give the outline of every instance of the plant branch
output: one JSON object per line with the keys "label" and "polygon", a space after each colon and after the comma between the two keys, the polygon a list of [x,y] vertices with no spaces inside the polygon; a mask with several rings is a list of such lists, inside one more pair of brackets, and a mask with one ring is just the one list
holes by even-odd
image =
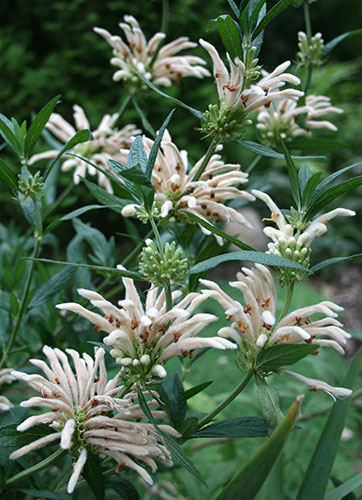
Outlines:
{"label": "plant branch", "polygon": [[204,171],[210,159],[215,152],[217,144],[217,141],[215,137],[214,137],[211,142],[199,168],[192,179],[192,182],[198,181]]}

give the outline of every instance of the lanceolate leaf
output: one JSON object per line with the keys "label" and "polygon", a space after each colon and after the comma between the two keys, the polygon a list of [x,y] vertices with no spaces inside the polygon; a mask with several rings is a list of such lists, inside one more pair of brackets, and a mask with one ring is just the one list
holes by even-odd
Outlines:
{"label": "lanceolate leaf", "polygon": [[362,185],[362,176],[358,176],[341,183],[329,189],[322,194],[319,198],[312,206],[308,215],[312,216],[322,210],[324,206],[330,203],[337,198],[344,194],[361,185]]}
{"label": "lanceolate leaf", "polygon": [[173,109],[168,115],[162,125],[158,133],[157,134],[149,155],[146,168],[146,174],[151,181],[152,177],[152,172],[159,148],[165,131],[174,113],[175,109]]}
{"label": "lanceolate leaf", "polygon": [[11,122],[7,117],[0,113],[0,134],[3,138],[16,153],[20,155],[21,153],[21,148],[19,143],[15,135],[13,130],[13,126]]}
{"label": "lanceolate leaf", "polygon": [[298,180],[301,192],[302,194],[304,190],[307,183],[310,179],[312,177],[312,173],[307,163],[304,163],[300,169],[298,173]]}
{"label": "lanceolate leaf", "polygon": [[311,176],[305,186],[303,190],[301,185],[302,197],[302,204],[304,207],[308,207],[315,192],[316,187],[318,184],[321,174],[321,172],[317,172]]}
{"label": "lanceolate leaf", "polygon": [[292,405],[283,420],[263,446],[257,453],[225,488],[213,500],[220,500],[233,499],[237,500],[241,499],[253,500],[264,482],[277,459],[287,440],[292,429],[301,404],[301,399],[299,396]]}
{"label": "lanceolate leaf", "polygon": [[296,204],[299,209],[301,208],[301,192],[298,180],[298,172],[289,153],[289,152],[283,141],[281,141],[282,148],[284,153],[290,181],[292,194],[294,200]]}
{"label": "lanceolate leaf", "polygon": [[137,136],[131,146],[128,156],[128,160],[127,165],[128,169],[134,168],[138,168],[142,171],[145,171],[147,163],[147,156],[144,149],[143,142],[141,136]]}
{"label": "lanceolate leaf", "polygon": [[326,495],[324,500],[342,500],[347,499],[347,495],[362,485],[362,472],[359,473],[352,478],[339,486],[335,489],[330,492]]}
{"label": "lanceolate leaf", "polygon": [[234,261],[234,260],[254,262],[270,266],[284,267],[306,271],[304,272],[309,273],[311,272],[305,267],[291,260],[284,258],[275,256],[258,251],[239,251],[237,252],[232,252],[217,256],[211,258],[196,264],[190,269],[190,274],[195,274],[204,272],[215,267],[221,263],[228,261]]}
{"label": "lanceolate leaf", "polygon": [[239,9],[234,1],[235,0],[227,0],[231,9],[232,9],[234,15],[239,19],[240,13]]}
{"label": "lanceolate leaf", "polygon": [[356,29],[358,30],[351,31],[340,35],[333,39],[324,46],[323,52],[323,56],[325,56],[329,54],[339,43],[348,38],[359,35],[362,35],[362,29]]}
{"label": "lanceolate leaf", "polygon": [[198,394],[198,393],[202,391],[210,385],[214,381],[207,381],[191,388],[186,391],[185,392],[185,398],[188,399],[189,399]]}
{"label": "lanceolate leaf", "polygon": [[138,71],[134,70],[135,74],[150,88],[160,95],[166,98],[191,112],[196,117],[201,120],[203,116],[203,114],[199,111],[191,107],[179,100],[175,98],[168,95],[160,90],[141,74]]}
{"label": "lanceolate leaf", "polygon": [[[244,148],[258,155],[265,157],[280,159],[284,159],[285,158],[283,154],[277,152],[271,148],[259,144],[252,141],[245,141],[239,140],[234,142],[236,142]],[[322,156],[300,156],[292,155],[291,158],[299,160],[314,159],[318,159],[325,158]]]}
{"label": "lanceolate leaf", "polygon": [[70,220],[79,216],[89,211],[97,209],[102,209],[106,208],[105,206],[101,205],[89,205],[75,210],[57,220],[56,220],[50,224],[44,232],[44,235],[50,232],[56,227],[63,222],[67,220]]}
{"label": "lanceolate leaf", "polygon": [[350,256],[344,257],[336,257],[328,259],[317,264],[312,267],[311,270],[312,272],[316,272],[323,268],[337,263],[349,261],[354,260],[358,260],[362,259],[362,253],[360,254],[355,254]]}
{"label": "lanceolate leaf", "polygon": [[104,478],[101,467],[101,462],[99,457],[88,450],[87,453],[87,458],[82,474],[86,480],[88,485],[92,491],[96,500],[104,500],[105,496],[105,489]]}
{"label": "lanceolate leaf", "polygon": [[[306,472],[296,500],[319,500],[324,498],[341,435],[343,429],[345,424],[345,419],[350,402],[350,398],[346,398],[335,403],[329,415]],[[362,361],[362,346],[355,356],[341,385],[346,388],[352,389],[360,369]]]}
{"label": "lanceolate leaf", "polygon": [[15,191],[18,189],[18,184],[17,179],[11,168],[2,160],[0,158],[0,180],[4,181],[9,187]]}
{"label": "lanceolate leaf", "polygon": [[241,61],[243,55],[242,53],[241,42],[238,28],[235,22],[231,16],[227,15],[220,15],[216,20],[216,25],[224,46],[226,50],[229,54],[233,61],[237,56]]}
{"label": "lanceolate leaf", "polygon": [[45,105],[35,117],[29,128],[25,141],[24,156],[28,158],[33,148],[40,137],[41,133],[49,119],[49,118],[60,99],[60,96],[56,96]]}
{"label": "lanceolate leaf", "polygon": [[260,22],[253,33],[253,39],[260,33],[264,30],[267,25],[278,15],[288,7],[293,1],[294,0],[279,0],[279,2],[274,5],[267,13]]}
{"label": "lanceolate leaf", "polygon": [[98,202],[116,212],[120,213],[125,205],[130,203],[131,197],[130,193],[124,189],[120,193],[122,197],[121,199],[113,194],[109,193],[102,188],[98,186],[98,185],[88,181],[87,179],[83,178],[82,180]]}
{"label": "lanceolate leaf", "polygon": [[313,204],[320,196],[320,195],[327,185],[334,181],[337,178],[344,173],[357,166],[362,164],[360,162],[344,168],[330,175],[319,184],[316,189],[313,197],[312,200]]}
{"label": "lanceolate leaf", "polygon": [[76,269],[75,267],[70,267],[62,270],[53,276],[37,290],[33,297],[29,305],[29,308],[33,308],[38,306],[46,302],[54,295],[63,289],[67,284],[73,275]]}
{"label": "lanceolate leaf", "polygon": [[264,419],[259,417],[241,417],[237,418],[227,419],[207,426],[188,437],[191,438],[210,438],[217,437],[215,438],[225,437],[229,438],[254,437],[265,437],[268,435],[268,431],[266,423]]}
{"label": "lanceolate leaf", "polygon": [[279,344],[267,348],[261,351],[257,358],[256,367],[258,370],[269,371],[277,369],[282,366],[290,365],[295,363],[316,350],[318,346],[310,344]]}
{"label": "lanceolate leaf", "polygon": [[139,494],[136,489],[132,484],[132,483],[118,476],[114,476],[113,479],[107,480],[105,484],[106,488],[111,488],[124,500],[140,500]]}

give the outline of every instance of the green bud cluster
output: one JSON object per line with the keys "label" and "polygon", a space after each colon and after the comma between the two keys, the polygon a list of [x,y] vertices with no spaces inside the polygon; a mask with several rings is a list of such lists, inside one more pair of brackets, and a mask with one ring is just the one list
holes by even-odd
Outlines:
{"label": "green bud cluster", "polygon": [[209,105],[208,110],[204,112],[201,124],[201,129],[205,136],[214,136],[219,143],[228,142],[240,138],[245,130],[244,128],[246,115],[240,108],[235,109],[235,108],[228,109],[222,104],[220,105]]}
{"label": "green bud cluster", "polygon": [[18,185],[20,193],[24,196],[24,199],[30,198],[34,200],[39,199],[41,195],[44,188],[44,184],[43,180],[39,171],[33,176],[28,173],[26,177],[22,175],[18,175]]}
{"label": "green bud cluster", "polygon": [[255,58],[256,46],[246,45],[243,51],[243,59],[245,66],[245,72],[244,76],[246,81],[250,81],[257,80],[261,73],[261,67],[258,63],[259,59]]}
{"label": "green bud cluster", "polygon": [[156,202],[153,202],[151,211],[152,215],[150,215],[150,214],[143,205],[137,206],[135,208],[135,214],[138,219],[144,224],[148,223],[151,217],[156,220],[160,219],[161,217],[161,212]]}
{"label": "green bud cluster", "polygon": [[172,242],[171,244],[167,242],[163,250],[163,256],[159,251],[155,243],[151,240],[146,240],[146,246],[142,249],[141,258],[139,266],[139,272],[143,277],[156,286],[162,286],[166,283],[173,282],[182,282],[186,277],[188,273],[189,267],[188,259],[183,257],[182,251],[180,247],[176,247],[176,243]]}
{"label": "green bud cluster", "polygon": [[301,65],[307,66],[311,65],[318,66],[322,64],[324,44],[321,33],[318,33],[309,40],[304,32],[298,32],[298,46],[299,50],[297,53]]}

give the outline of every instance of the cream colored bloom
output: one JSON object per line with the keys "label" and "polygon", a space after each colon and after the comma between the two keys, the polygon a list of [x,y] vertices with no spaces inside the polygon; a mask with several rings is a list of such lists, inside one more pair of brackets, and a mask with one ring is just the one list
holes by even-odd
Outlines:
{"label": "cream colored bloom", "polygon": [[[279,143],[279,134],[282,139],[287,141],[291,140],[295,137],[311,137],[313,129],[328,129],[336,132],[337,127],[329,121],[319,119],[327,114],[334,113],[343,113],[343,109],[331,106],[329,97],[311,95],[306,97],[306,102],[304,106],[298,107],[298,103],[295,100],[287,98],[277,101],[270,106],[259,109],[257,117],[258,122],[256,126],[260,132],[262,141],[269,146],[273,146]],[[300,114],[306,114],[305,121],[303,127],[296,122]]]}
{"label": "cream colored bloom", "polygon": [[[209,324],[218,319],[214,315],[203,313],[193,314],[195,309],[206,300],[209,294],[190,293],[170,309],[166,311],[165,291],[155,287],[147,290],[144,305],[131,278],[122,278],[125,288],[125,298],[118,302],[119,308],[94,291],[79,289],[78,293],[89,300],[91,304],[103,312],[104,317],[94,312],[88,310],[76,303],[68,303],[56,305],[59,309],[72,311],[84,317],[96,325],[96,330],[105,332],[109,334],[103,339],[104,343],[112,347],[111,354],[124,369],[125,377],[133,377],[132,380],[145,380],[156,377],[163,378],[166,374],[163,364],[171,358],[179,355],[191,357],[193,350],[205,347],[211,347],[219,349],[236,348],[235,344],[219,337],[196,337]],[[180,296],[181,292],[176,291],[172,293],[173,303]]]}
{"label": "cream colored bloom", "polygon": [[[69,450],[75,462],[68,484],[68,494],[73,491],[87,459],[88,451],[113,458],[120,466],[124,465],[136,471],[147,483],[152,484],[152,479],[148,473],[138,462],[140,461],[151,467],[153,473],[157,468],[154,458],[167,465],[172,465],[170,454],[164,445],[163,440],[152,425],[140,422],[144,415],[139,406],[134,403],[136,396],[133,392],[121,399],[116,397],[122,388],[119,384],[119,374],[108,382],[104,358],[104,349],[96,350],[95,359],[85,353],[81,358],[78,353],[70,348],[66,350],[68,357],[63,351],[45,346],[43,350],[48,362],[34,359],[30,362],[43,371],[45,376],[14,371],[11,374],[16,378],[24,381],[41,395],[20,403],[22,407],[36,407],[43,406],[49,408],[49,412],[29,417],[16,428],[21,432],[41,423],[48,426],[55,431],[17,450],[10,455],[10,459],[16,459],[31,451],[59,440],[61,449]],[[166,424],[159,427],[170,434],[179,435],[176,431]],[[164,418],[163,412],[153,412],[156,418]],[[69,359],[74,363],[74,370],[70,366]]]}
{"label": "cream colored bloom", "polygon": [[117,81],[124,80],[133,83],[137,82],[138,78],[134,71],[135,69],[156,86],[170,86],[174,80],[178,82],[182,77],[193,76],[199,78],[211,75],[203,66],[206,62],[200,57],[187,55],[183,56],[174,55],[181,51],[198,45],[185,37],[181,37],[170,43],[164,45],[158,50],[159,45],[166,35],[160,32],[156,33],[148,42],[145,37],[136,19],[131,15],[124,16],[125,23],[119,23],[127,39],[128,44],[123,41],[121,37],[112,35],[106,30],[95,26],[94,31],[105,38],[112,48],[114,57],[110,61],[112,65],[120,68],[113,74],[113,80]]}
{"label": "cream colored bloom", "polygon": [[[83,156],[108,172],[112,172],[108,164],[108,160],[112,159],[120,162],[124,162],[124,156],[120,154],[120,149],[130,147],[132,142],[131,138],[141,132],[135,125],[128,125],[119,130],[113,128],[120,114],[116,113],[112,115],[105,115],[102,119],[97,129],[91,132],[94,140],[79,144],[70,152]],[[85,129],[90,131],[90,125],[83,109],[77,105],[73,105],[75,128],[64,120],[62,116],[56,113],[51,115],[46,127],[58,140],[65,144],[79,131]],[[98,181],[99,185],[105,188],[108,192],[113,193],[110,180],[103,174],[91,165],[76,157],[70,156],[62,165],[62,170],[66,172],[74,168],[73,178],[75,185],[79,183],[81,177],[85,177],[87,173],[91,175],[98,174]],[[30,165],[42,159],[51,158],[55,158],[60,151],[55,150],[48,151],[34,155],[29,160]]]}
{"label": "cream colored bloom", "polygon": [[[237,198],[242,198],[254,201],[254,197],[245,191],[241,190],[236,186],[247,182],[248,174],[244,173],[239,164],[225,164],[221,159],[220,154],[215,154],[211,156],[202,175],[197,181],[192,181],[203,161],[204,156],[188,171],[188,156],[186,151],[180,151],[172,141],[168,132],[166,130],[153,169],[152,176],[155,193],[155,200],[162,217],[172,216],[178,218],[185,218],[183,210],[190,212],[205,220],[212,219],[216,221],[237,222],[247,227],[252,228],[244,216],[234,209],[223,204],[222,202]],[[148,138],[142,138],[146,154],[150,153],[154,141]],[[135,204],[125,206],[122,213],[125,216],[134,215]],[[222,150],[221,144],[217,149],[217,153]],[[210,234],[207,230],[201,227],[203,232]],[[121,150],[124,155],[129,153],[125,150]]]}
{"label": "cream colored bloom", "polygon": [[337,216],[355,216],[355,211],[343,208],[338,208],[317,217],[309,223],[305,229],[296,229],[287,221],[285,216],[268,194],[257,190],[252,190],[253,195],[263,201],[267,205],[271,212],[271,219],[277,226],[277,228],[270,226],[264,227],[264,233],[273,240],[268,245],[268,253],[293,260],[305,266],[309,266],[310,248],[312,243],[315,238],[326,233],[328,229],[327,226],[329,221]]}
{"label": "cream colored bloom", "polygon": [[[344,353],[343,347],[350,335],[340,327],[344,326],[338,321],[336,313],[344,309],[330,301],[324,301],[317,304],[298,309],[288,314],[276,324],[276,315],[277,303],[275,287],[271,273],[266,267],[260,264],[256,264],[254,269],[242,268],[242,272],[237,274],[237,281],[229,282],[230,286],[241,291],[244,298],[245,305],[233,299],[215,283],[207,280],[200,280],[202,284],[211,290],[211,297],[218,301],[224,309],[227,320],[232,320],[231,325],[220,329],[218,333],[222,338],[229,338],[238,344],[245,356],[251,368],[258,354],[262,349],[278,344],[305,343],[320,346],[330,346],[342,354]],[[313,320],[309,318],[317,313],[325,315],[322,319]],[[327,389],[323,385],[319,384],[316,388]],[[338,391],[334,393],[338,395]]]}
{"label": "cream colored bloom", "polygon": [[[11,369],[4,369],[0,370],[0,385],[6,383],[10,383],[14,380],[14,376],[13,378],[10,373]],[[14,406],[9,400],[9,399],[4,396],[0,396],[0,412],[2,411],[6,411],[13,407]]]}
{"label": "cream colored bloom", "polygon": [[295,85],[300,85],[300,79],[293,75],[284,71],[291,65],[289,60],[276,67],[273,72],[262,78],[254,85],[247,87],[247,83],[244,78],[245,66],[243,62],[237,57],[233,61],[227,53],[227,58],[230,68],[229,72],[214,46],[200,38],[199,43],[207,50],[213,61],[213,70],[217,87],[218,96],[221,103],[226,109],[239,109],[246,113],[246,114],[262,106],[268,106],[276,100],[287,97],[293,99],[297,98],[303,95],[301,91],[289,88],[281,90],[279,89],[287,83]]}

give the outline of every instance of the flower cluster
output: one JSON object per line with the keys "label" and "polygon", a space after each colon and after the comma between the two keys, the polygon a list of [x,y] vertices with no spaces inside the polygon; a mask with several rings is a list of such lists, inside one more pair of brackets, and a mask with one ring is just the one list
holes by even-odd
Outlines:
{"label": "flower cluster", "polygon": [[[0,385],[4,383],[11,383],[14,379],[14,377],[10,374],[11,370],[9,369],[4,369],[0,370]],[[13,404],[4,396],[0,396],[0,412],[2,411],[6,411],[13,407]]]}
{"label": "flower cluster", "polygon": [[[114,128],[120,114],[116,113],[112,115],[105,115],[96,130],[92,131],[93,140],[79,144],[72,149],[71,152],[87,159],[108,172],[112,172],[108,164],[108,160],[112,159],[120,162],[124,162],[124,156],[120,154],[120,148],[129,148],[132,142],[132,138],[141,132],[136,126],[131,124],[126,126],[119,130]],[[56,113],[52,114],[46,126],[49,131],[60,141],[65,144],[79,131],[85,129],[90,131],[90,125],[83,109],[79,105],[74,105],[74,115],[75,128],[64,120],[62,116]],[[73,176],[74,183],[78,184],[81,177],[85,177],[87,173],[94,175],[98,172],[98,183],[109,192],[113,192],[110,180],[101,172],[97,171],[95,167],[81,159],[74,156],[72,156],[62,164],[62,170],[65,171],[75,168]],[[50,150],[45,152],[33,155],[29,161],[30,165],[42,159],[51,158],[55,158],[59,152],[58,150]]]}
{"label": "flower cluster", "polygon": [[[124,367],[123,375],[126,380],[145,382],[156,377],[161,378],[165,377],[167,373],[163,365],[169,359],[180,355],[191,357],[194,350],[205,347],[211,347],[219,349],[235,349],[235,344],[219,337],[196,337],[205,327],[218,318],[214,315],[203,313],[193,314],[195,309],[209,297],[209,293],[190,293],[168,311],[166,307],[165,291],[155,287],[148,289],[144,306],[131,278],[122,278],[125,289],[125,299],[118,302],[119,308],[94,291],[79,289],[78,293],[89,300],[92,305],[103,311],[104,317],[87,309],[76,303],[67,303],[56,305],[59,309],[72,311],[84,317],[94,324],[96,331],[102,331],[108,334],[102,341],[113,348],[109,353],[115,358],[117,363]],[[172,292],[173,303],[181,295],[181,291]]]}
{"label": "flower cluster", "polygon": [[268,106],[277,100],[284,98],[295,99],[303,95],[301,91],[289,88],[280,90],[285,84],[300,85],[300,79],[285,71],[291,64],[289,60],[280,65],[272,72],[262,77],[259,81],[248,88],[244,77],[245,69],[244,63],[237,57],[233,62],[227,53],[227,58],[230,68],[230,74],[215,48],[209,43],[201,39],[200,44],[207,50],[213,61],[213,69],[219,100],[219,106],[212,105],[204,115],[204,120],[202,125],[204,132],[208,135],[214,135],[225,140],[229,140],[239,136],[245,124],[251,122],[246,119],[250,112],[264,106]]}
{"label": "flower cluster", "polygon": [[[224,201],[241,197],[248,200],[254,200],[254,197],[245,191],[241,190],[236,186],[247,182],[248,175],[240,170],[240,165],[234,164],[224,164],[219,154],[212,155],[200,177],[196,180],[197,174],[204,161],[204,156],[188,171],[188,159],[186,151],[180,151],[172,141],[168,132],[166,130],[153,169],[152,176],[155,192],[156,209],[162,218],[173,217],[177,220],[185,220],[186,216],[183,209],[205,220],[212,219],[216,221],[237,222],[251,228],[244,216],[234,209],[223,204]],[[125,216],[135,215],[140,208],[136,205],[132,204],[125,207],[121,213]],[[143,142],[147,155],[151,151],[154,141],[148,138],[144,138]],[[217,146],[217,152],[221,152],[222,146]],[[207,230],[201,227],[206,234],[210,234]],[[128,151],[122,150],[123,155]]]}
{"label": "flower cluster", "polygon": [[297,55],[302,65],[311,65],[318,66],[322,64],[323,51],[324,47],[324,42],[321,33],[316,33],[309,41],[307,36],[305,32],[300,31],[298,34],[298,46],[299,50]]}
{"label": "flower cluster", "polygon": [[[167,465],[172,465],[170,454],[164,445],[163,439],[152,425],[140,422],[144,415],[140,408],[134,401],[137,397],[133,392],[121,399],[116,396],[123,389],[119,384],[120,377],[119,373],[112,379],[108,381],[104,360],[104,349],[96,349],[95,359],[85,353],[81,358],[78,353],[70,348],[66,350],[67,354],[60,350],[44,346],[43,351],[49,363],[34,359],[30,362],[42,370],[45,376],[14,371],[11,376],[24,381],[41,395],[22,402],[21,407],[36,407],[43,406],[49,408],[49,412],[29,417],[18,426],[17,430],[22,432],[38,424],[46,425],[55,431],[11,453],[10,459],[16,459],[31,451],[59,440],[61,448],[69,451],[74,461],[73,472],[68,483],[67,493],[72,493],[83,469],[89,453],[111,457],[117,462],[120,470],[124,465],[134,470],[148,483],[152,485],[152,479],[148,472],[137,463],[141,461],[150,467],[154,473],[157,468],[155,459]],[[167,424],[158,427],[165,432],[178,436],[176,431]],[[165,418],[163,412],[152,412],[156,418]],[[74,369],[70,366],[69,359],[74,363]]]}
{"label": "flower cluster", "polygon": [[[218,301],[225,310],[226,319],[232,321],[231,326],[221,328],[218,333],[222,338],[229,338],[236,342],[246,359],[245,363],[249,369],[253,368],[259,352],[264,348],[277,344],[306,343],[318,346],[329,346],[343,354],[343,346],[350,335],[340,327],[344,326],[336,319],[336,312],[343,311],[342,307],[328,301],[298,309],[288,314],[276,323],[276,312],[277,306],[275,286],[270,271],[264,266],[257,263],[254,269],[242,268],[242,272],[237,274],[237,281],[230,282],[230,286],[241,291],[244,297],[245,305],[233,299],[215,283],[207,280],[200,280],[202,284],[212,291],[210,296]],[[348,396],[352,394],[350,390],[328,386],[327,392],[340,396]],[[326,390],[327,384],[312,379],[304,380],[312,388]],[[310,316],[318,313],[324,314],[324,318],[310,321]]]}
{"label": "flower cluster", "polygon": [[[312,221],[289,221],[268,194],[257,190],[252,190],[253,195],[261,200],[267,205],[271,212],[271,216],[270,220],[276,224],[277,228],[270,226],[264,227],[264,233],[273,240],[268,245],[268,249],[267,253],[292,260],[306,267],[310,266],[309,265],[311,250],[311,244],[315,238],[326,233],[328,229],[327,225],[330,220],[337,216],[355,216],[355,211],[343,208],[338,208],[319,216]],[[305,273],[295,270],[291,271],[280,268],[281,278],[286,274],[298,280],[305,279]]]}
{"label": "flower cluster", "polygon": [[173,81],[179,82],[182,77],[192,76],[202,78],[211,74],[204,66],[205,62],[201,57],[187,55],[181,56],[176,56],[177,52],[198,46],[186,37],[181,37],[159,48],[166,35],[160,32],[155,34],[148,43],[136,19],[131,15],[124,16],[125,23],[119,23],[127,39],[128,45],[118,36],[111,35],[108,31],[102,28],[95,27],[94,31],[105,38],[112,48],[114,57],[110,61],[112,65],[120,68],[112,75],[115,81],[123,80],[130,83],[133,89],[140,80],[133,70],[136,70],[156,86],[170,86]]}
{"label": "flower cluster", "polygon": [[[329,97],[310,95],[306,97],[306,101],[304,106],[298,106],[297,101],[287,98],[277,101],[271,106],[260,108],[257,114],[257,124],[256,126],[260,133],[261,142],[269,146],[276,146],[280,141],[279,137],[285,141],[289,141],[296,137],[311,137],[313,129],[328,129],[334,131],[338,130],[336,126],[328,120],[319,120],[319,118],[331,113],[343,113],[342,109],[332,106]],[[305,115],[302,123],[298,123],[298,119],[301,115]]]}

